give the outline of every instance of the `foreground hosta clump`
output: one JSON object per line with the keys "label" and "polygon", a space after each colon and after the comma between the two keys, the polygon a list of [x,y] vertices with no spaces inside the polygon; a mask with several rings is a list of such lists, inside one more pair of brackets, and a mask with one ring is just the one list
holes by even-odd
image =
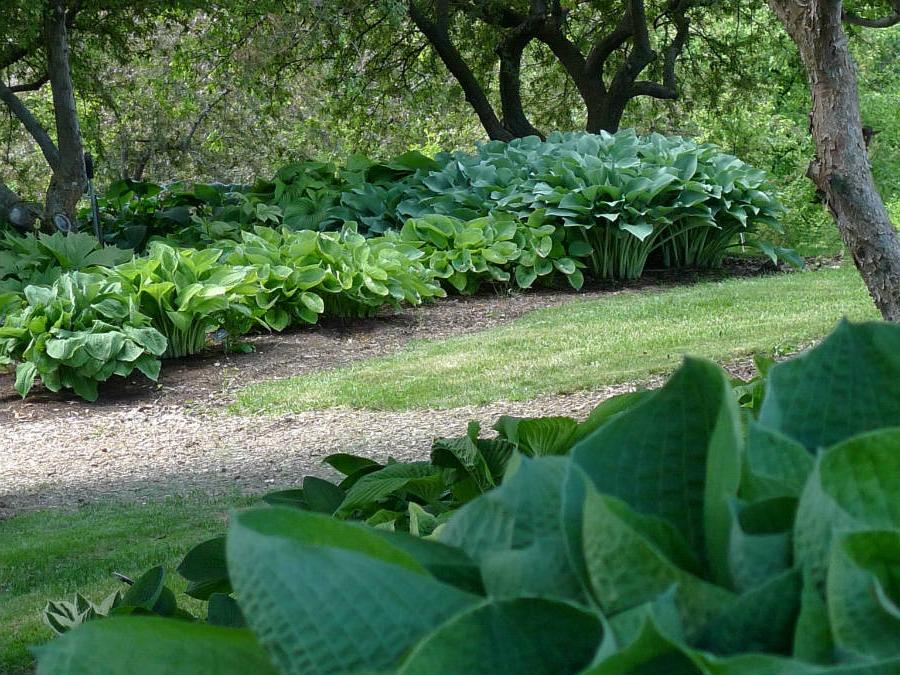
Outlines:
{"label": "foreground hosta clump", "polygon": [[[506,419],[502,484],[466,501],[425,538],[328,516],[349,508],[312,484],[303,490],[306,508],[256,508],[233,516],[226,537],[203,543],[188,554],[178,571],[189,580],[188,595],[209,601],[206,621],[187,620],[157,567],[138,579],[126,596],[94,606],[84,600],[48,606],[50,624],[65,635],[38,649],[38,674],[223,673],[467,675],[658,674],[762,675],[894,675],[900,669],[900,340],[898,325],[843,323],[820,347],[770,370],[765,397],[755,416],[742,414],[725,373],[707,361],[688,359],[661,390],[618,401],[583,425],[564,422],[527,426],[527,420]],[[472,434],[451,453],[475,480],[496,480],[495,451]],[[420,507],[444,495],[416,487]]]}

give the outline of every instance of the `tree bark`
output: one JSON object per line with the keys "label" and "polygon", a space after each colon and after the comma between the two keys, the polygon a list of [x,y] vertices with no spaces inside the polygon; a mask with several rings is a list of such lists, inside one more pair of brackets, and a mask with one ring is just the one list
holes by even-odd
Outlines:
{"label": "tree bark", "polygon": [[0,182],[0,223],[4,220],[8,221],[18,229],[26,231],[34,228],[40,210],[35,205],[24,202],[18,195],[4,184]]}
{"label": "tree bark", "polygon": [[521,137],[533,135],[543,138],[543,134],[531,124],[525,113],[521,97],[521,60],[525,48],[531,40],[531,36],[526,33],[517,32],[502,41],[496,50],[500,60],[499,73],[499,88],[501,104],[501,109],[503,114],[502,123],[514,136]]}
{"label": "tree bark", "polygon": [[810,120],[816,148],[816,155],[807,173],[825,196],[825,201],[834,217],[843,239],[878,309],[886,320],[900,323],[900,240],[874,183],[863,136],[855,70],[842,23],[842,4],[840,0],[767,0],[770,6],[781,20],[798,49],[808,74],[813,104]]}
{"label": "tree bark", "polygon": [[53,227],[53,219],[60,214],[66,216],[74,224],[76,207],[82,196],[87,183],[84,161],[84,152],[70,70],[65,0],[51,0],[46,19],[46,36],[48,60],[48,69],[53,99],[59,157],[47,190],[43,220],[45,229]]}

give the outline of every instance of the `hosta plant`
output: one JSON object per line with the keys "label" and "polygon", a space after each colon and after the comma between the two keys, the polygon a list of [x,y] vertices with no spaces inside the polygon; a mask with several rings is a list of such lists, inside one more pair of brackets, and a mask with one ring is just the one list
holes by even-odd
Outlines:
{"label": "hosta plant", "polygon": [[483,283],[511,285],[524,289],[531,287],[539,278],[548,278],[556,274],[562,274],[576,290],[583,284],[583,276],[580,270],[585,265],[572,256],[589,253],[590,247],[568,253],[561,232],[551,225],[543,222],[543,212],[536,212],[526,219],[520,220],[511,214],[497,211],[491,215],[466,221],[450,216],[432,214],[408,220],[400,231],[399,241],[423,251],[428,267],[452,289],[460,293],[475,293]]}
{"label": "hosta plant", "polygon": [[123,292],[132,297],[142,313],[149,317],[152,324],[168,340],[164,357],[178,357],[200,353],[206,345],[208,335],[222,327],[234,336],[245,333],[257,322],[250,305],[259,289],[256,271],[253,267],[224,265],[219,261],[223,251],[216,249],[177,249],[161,242],[153,242],[147,255],[110,269],[104,272],[110,280],[120,285]]}
{"label": "hosta plant", "polygon": [[443,292],[420,260],[423,253],[409,246],[396,246],[382,239],[367,239],[358,234],[354,223],[349,223],[338,233],[321,233],[308,230],[294,232],[286,228],[279,230],[257,227],[253,233],[244,232],[239,244],[222,243],[225,253],[223,258],[228,264],[255,267],[261,288],[255,298],[256,310],[270,327],[280,330],[293,323],[315,323],[321,315],[343,317],[372,315],[386,305],[398,306],[402,301],[415,306],[427,299],[443,296]]}
{"label": "hosta plant", "polygon": [[151,326],[150,318],[142,313],[134,299],[117,283],[98,275],[70,272],[62,275],[50,286],[29,286],[24,290],[25,304],[7,317],[5,324],[0,329],[0,361],[17,363],[15,388],[24,398],[32,388],[37,377],[48,390],[72,389],[81,397],[91,401],[97,399],[97,384],[115,375],[126,377],[136,369],[154,381],[158,377],[160,366],[159,357],[166,351],[166,338]]}
{"label": "hosta plant", "polygon": [[114,247],[101,245],[92,235],[84,233],[26,235],[22,236],[8,232],[0,239],[0,280],[18,281],[22,287],[31,284],[50,284],[63,272],[83,270],[97,266],[113,266],[131,258],[131,252]]}
{"label": "hosta plant", "polygon": [[191,552],[180,567],[194,596],[210,598],[209,622],[111,612],[111,618],[88,622],[37,650],[39,673],[306,673],[327,675],[352,673],[578,675],[669,673],[712,675],[892,675],[900,670],[900,418],[900,326],[843,323],[820,347],[771,369],[759,417],[745,428],[726,374],[712,363],[689,358],[663,387],[602,420],[564,456],[510,457],[501,485],[467,502],[426,538],[385,530],[309,511],[281,507],[252,509],[233,515],[226,537]]}
{"label": "hosta plant", "polygon": [[368,458],[339,453],[325,458],[323,462],[344,476],[338,483],[314,476],[305,476],[301,487],[269,493],[263,499],[271,505],[290,506],[327,514],[343,519],[360,520],[377,527],[407,531],[421,535],[429,533],[448,518],[454,510],[482,494],[500,485],[509,462],[514,456],[537,457],[566,455],[576,443],[614,415],[619,414],[639,402],[648,392],[641,391],[613,397],[598,405],[583,422],[564,416],[525,418],[501,416],[492,428],[496,435],[485,436],[478,421],[470,422],[465,436],[449,438],[439,438],[434,441],[429,461],[403,463],[392,460],[382,464]]}

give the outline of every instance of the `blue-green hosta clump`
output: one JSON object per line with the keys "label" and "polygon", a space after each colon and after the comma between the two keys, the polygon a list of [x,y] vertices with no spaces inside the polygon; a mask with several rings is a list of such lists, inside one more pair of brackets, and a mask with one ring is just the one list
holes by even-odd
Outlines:
{"label": "blue-green hosta clump", "polygon": [[49,286],[27,286],[24,292],[25,306],[10,314],[0,330],[0,363],[17,363],[15,387],[24,398],[32,388],[37,377],[48,390],[72,389],[81,397],[91,401],[97,399],[97,384],[115,375],[126,377],[136,369],[154,381],[159,376],[160,356],[166,351],[166,338],[151,326],[151,319],[142,313],[133,298],[123,290],[122,285],[95,274],[66,272]]}
{"label": "blue-green hosta clump", "polygon": [[434,276],[422,263],[423,252],[409,246],[399,246],[380,238],[367,239],[358,233],[354,223],[349,223],[337,233],[257,227],[253,233],[244,232],[240,243],[225,246],[224,261],[231,265],[254,266],[261,286],[255,297],[256,311],[262,313],[265,323],[277,331],[296,323],[316,323],[321,315],[340,317],[370,316],[385,306],[397,306],[402,303],[417,305],[426,300],[444,295]]}
{"label": "blue-green hosta clump", "polygon": [[632,129],[613,134],[553,133],[544,142],[534,137],[481,145],[475,154],[459,153],[437,156],[443,167],[409,189],[419,195],[420,209],[467,219],[503,209],[525,218],[538,209],[544,209],[551,222],[571,231],[570,237],[588,242],[593,250],[589,259],[592,272],[598,277],[633,278],[641,275],[649,257],[654,254],[665,267],[718,266],[729,249],[738,244],[759,246],[770,256],[789,254],[756,241],[756,229],[761,225],[778,229],[782,207],[772,195],[765,173],[714,147],[675,136],[637,136]]}
{"label": "blue-green hosta clump", "polygon": [[[184,620],[156,568],[141,578],[143,609],[124,603],[37,649],[37,674],[221,673],[467,675],[584,675],[666,673],[713,675],[892,675],[900,671],[900,361],[900,326],[844,323],[816,349],[770,370],[766,396],[756,419],[741,415],[726,374],[710,362],[689,358],[664,387],[597,415],[589,428],[554,423],[527,431],[528,443],[549,450],[544,456],[511,453],[500,485],[468,501],[425,538],[346,520],[313,509],[326,503],[317,487],[306,496],[309,508],[258,507],[232,516],[226,537],[203,543],[188,554],[178,571],[189,580],[188,594],[210,601],[206,622]],[[508,422],[507,437],[523,440],[522,420]],[[478,462],[478,454],[459,452],[460,462]],[[419,490],[421,503],[442,495]]]}

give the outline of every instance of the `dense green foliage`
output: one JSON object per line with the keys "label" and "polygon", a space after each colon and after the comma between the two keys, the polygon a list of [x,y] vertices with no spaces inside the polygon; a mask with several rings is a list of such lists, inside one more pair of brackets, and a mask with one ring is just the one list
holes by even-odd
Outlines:
{"label": "dense green foliage", "polygon": [[[178,357],[197,354],[207,346],[211,334],[221,330],[227,338],[236,338],[258,327],[282,330],[292,324],[315,323],[321,315],[344,317],[371,315],[385,305],[416,304],[444,293],[420,261],[421,251],[385,240],[366,239],[347,226],[341,233],[296,232],[259,228],[256,234],[243,231],[241,243],[222,239],[222,248],[176,248],[161,241],[153,241],[145,255],[111,267],[96,266],[97,262],[112,262],[125,252],[114,248],[98,249],[89,235],[43,237],[39,239],[7,237],[16,246],[57,252],[47,263],[24,268],[40,279],[57,277],[49,286],[33,283],[18,291],[26,283],[12,276],[8,294],[0,296],[0,307],[9,313],[0,332],[0,358],[4,364],[18,362],[17,390],[24,396],[32,388],[36,375],[52,391],[69,388],[90,401],[97,398],[96,385],[114,375],[129,375],[135,367],[153,380],[159,375],[159,357]],[[60,264],[73,264],[76,259],[97,273],[63,272]],[[130,333],[145,326],[155,335],[151,343]],[[86,255],[79,242],[91,246]],[[61,251],[79,251],[64,258]]]}
{"label": "dense green foliage", "polygon": [[209,334],[225,326],[230,334],[239,335],[249,331],[253,316],[249,303],[256,295],[258,288],[256,269],[248,266],[239,267],[220,264],[221,251],[214,248],[198,249],[176,249],[158,241],[152,245],[147,256],[135,258],[130,262],[109,269],[106,273],[110,279],[120,285],[127,297],[132,298],[144,314],[150,317],[154,327],[167,338],[166,357],[179,357],[198,353],[205,345]]}
{"label": "dense green foliage", "polygon": [[[164,357],[196,355],[207,346],[209,336],[222,330],[226,343],[255,329],[282,330],[293,324],[315,323],[321,315],[345,318],[371,316],[387,305],[416,304],[452,292],[473,293],[485,284],[524,289],[565,279],[576,290],[584,284],[584,268],[596,278],[639,277],[651,255],[666,267],[717,267],[730,246],[758,246],[775,260],[790,253],[753,239],[757,228],[777,229],[781,206],[767,191],[765,174],[716,149],[676,137],[640,136],[629,130],[615,134],[555,134],[543,141],[536,137],[482,144],[475,152],[438,153],[434,159],[413,151],[381,164],[356,155],[342,167],[316,162],[294,163],[279,170],[272,181],[258,181],[252,186],[192,184],[159,185],[125,180],[114,185],[102,201],[105,241],[118,246],[102,247],[89,234],[25,236],[7,234],[0,244],[0,318],[21,332],[27,324],[35,341],[51,326],[29,322],[29,287],[45,288],[65,270],[97,270],[166,338]],[[69,387],[96,399],[96,382],[129,370],[109,353],[105,362],[80,371],[77,388],[69,378],[51,381],[52,388]],[[7,342],[0,356],[23,364],[20,392],[29,391],[36,375],[52,372],[33,362],[41,351]],[[134,249],[135,257],[127,263],[125,248]]]}
{"label": "dense green foliage", "polygon": [[[114,185],[105,203],[112,221],[105,225],[112,241],[138,245],[149,233],[168,234],[184,245],[206,244],[225,237],[236,238],[242,230],[264,222],[297,230],[335,230],[350,220],[357,223],[359,232],[371,236],[402,229],[405,241],[424,241],[436,272],[458,291],[475,290],[478,276],[508,282],[512,266],[518,286],[527,288],[539,277],[560,271],[579,287],[575,258],[585,257],[595,277],[634,278],[641,275],[648,257],[655,254],[664,267],[717,267],[731,246],[758,246],[756,231],[764,225],[769,233],[780,229],[781,206],[772,196],[765,174],[712,146],[655,134],[641,138],[631,130],[614,134],[553,134],[544,142],[536,137],[481,144],[475,152],[438,153],[433,160],[413,151],[382,164],[355,155],[343,167],[317,162],[298,163],[282,168],[271,182],[261,181],[250,187],[196,185],[191,189],[125,182]],[[458,257],[458,252],[487,245],[490,258],[474,262],[475,267]],[[492,246],[499,233],[499,241],[515,241],[516,249]],[[461,243],[449,229],[468,230]],[[774,247],[765,246],[766,254],[776,256]],[[467,223],[436,219],[435,214]]]}
{"label": "dense green foliage", "polygon": [[527,418],[501,416],[493,426],[496,436],[482,437],[480,426],[476,421],[470,422],[465,437],[435,439],[429,461],[401,463],[392,460],[383,465],[368,458],[341,453],[322,460],[345,477],[337,484],[312,476],[304,477],[302,487],[270,493],[263,500],[273,505],[292,506],[345,519],[361,520],[376,527],[410,532],[419,536],[428,535],[448,519],[455,509],[501,484],[509,464],[515,456],[538,457],[566,455],[576,443],[587,436],[613,416],[640,402],[649,392],[642,391],[613,397],[596,407],[583,423],[566,416]]}
{"label": "dense green foliage", "polygon": [[[178,571],[190,581],[187,594],[210,601],[205,623],[185,622],[169,598],[161,568],[150,570],[128,592],[142,601],[121,602],[105,620],[92,619],[38,650],[38,673],[232,673],[237,662],[260,672],[363,673],[670,673],[733,674],[894,673],[898,668],[897,577],[900,525],[897,516],[900,398],[892,384],[900,374],[900,329],[890,324],[843,324],[819,346],[796,359],[771,367],[763,403],[751,414],[742,415],[728,379],[711,363],[690,358],[660,390],[605,404],[581,425],[564,418],[499,421],[503,437],[489,442],[509,455],[500,484],[474,496],[423,537],[341,520],[326,514],[352,511],[346,502],[353,488],[339,501],[321,484],[303,485],[303,508],[256,508],[233,516],[227,536],[199,545],[186,556]],[[500,456],[471,431],[466,442],[437,442],[434,455],[471,486],[494,474],[490,458]],[[344,456],[330,460],[350,477],[366,470],[366,461]],[[418,509],[441,495],[423,484],[411,492]],[[359,476],[355,485],[390,469],[390,464]]]}
{"label": "dense green foliage", "polygon": [[443,296],[443,292],[430,273],[421,262],[423,252],[412,246],[401,246],[381,238],[368,239],[357,233],[355,223],[347,223],[340,232],[291,231],[257,227],[254,232],[241,232],[241,243],[222,242],[225,247],[224,259],[228,264],[251,265],[257,268],[262,288],[256,295],[257,311],[264,311],[264,320],[272,329],[279,330],[292,323],[315,323],[321,314],[334,317],[357,317],[374,315],[381,307],[406,302],[415,306],[428,299]]}
{"label": "dense green foliage", "polygon": [[509,284],[522,289],[529,289],[539,278],[552,279],[555,274],[562,274],[573,288],[579,290],[585,281],[580,269],[586,265],[573,257],[577,254],[587,255],[591,248],[582,242],[566,245],[564,231],[544,221],[544,212],[538,209],[526,219],[518,219],[512,214],[496,211],[491,215],[466,221],[450,216],[434,214],[408,220],[401,230],[398,241],[423,251],[430,268],[438,279],[443,280],[459,293],[474,293],[482,283]]}

